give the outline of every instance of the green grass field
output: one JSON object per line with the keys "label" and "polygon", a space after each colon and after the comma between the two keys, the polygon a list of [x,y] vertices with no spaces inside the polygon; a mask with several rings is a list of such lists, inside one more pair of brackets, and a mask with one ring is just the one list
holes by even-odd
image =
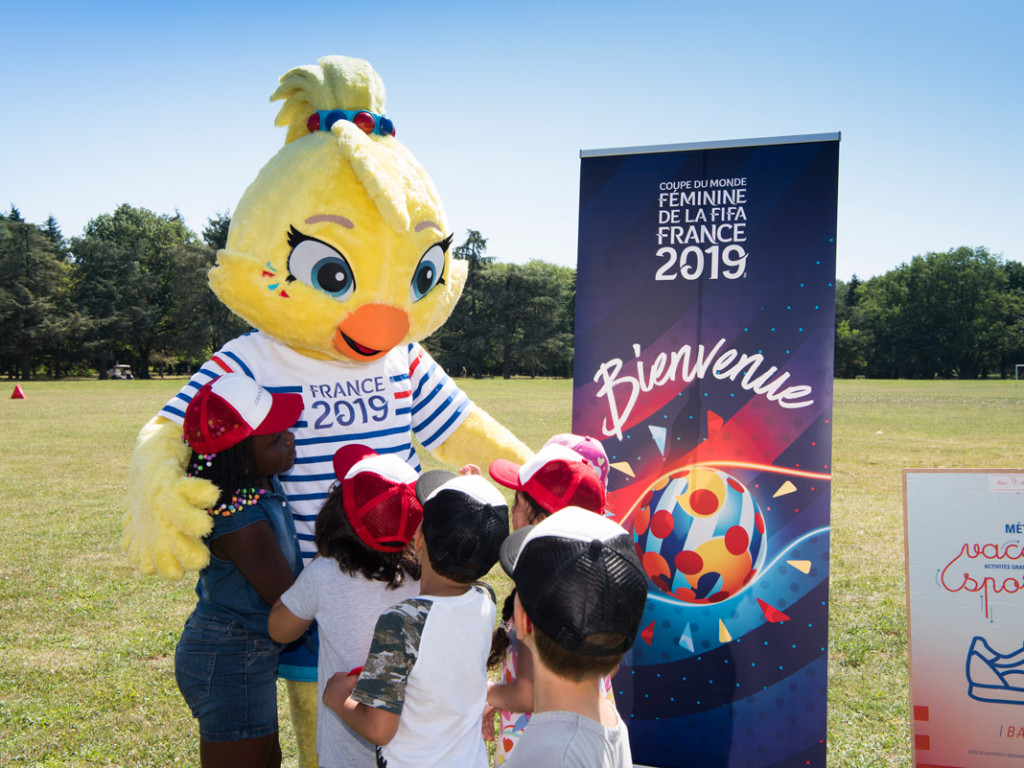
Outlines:
{"label": "green grass field", "polygon": [[[25,400],[8,400],[13,381],[0,394],[0,749],[1,766],[156,766],[198,763],[196,729],[173,681],[173,647],[194,599],[192,578],[171,582],[136,574],[118,547],[129,458],[138,430],[180,386],[181,380],[119,382],[28,382]],[[829,767],[911,766],[907,669],[901,484],[903,467],[1021,467],[1020,433],[1024,418],[1024,387],[1010,382],[908,382],[838,381],[835,388],[833,513],[829,666]],[[463,381],[471,396],[535,449],[551,434],[569,429],[571,388],[569,381]],[[283,720],[285,763],[293,762],[290,731]],[[507,580],[494,578],[500,592],[507,591]]]}

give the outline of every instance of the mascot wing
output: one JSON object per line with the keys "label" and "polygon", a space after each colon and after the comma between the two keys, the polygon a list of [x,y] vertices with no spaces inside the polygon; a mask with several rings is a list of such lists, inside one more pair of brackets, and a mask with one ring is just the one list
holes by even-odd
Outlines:
{"label": "mascot wing", "polygon": [[128,510],[123,519],[122,545],[142,572],[148,574],[157,573],[167,578],[180,578],[185,570],[200,570],[209,562],[209,552],[202,539],[212,528],[212,520],[206,510],[216,503],[219,492],[209,481],[185,476],[185,468],[191,452],[181,438],[181,426],[160,417],[154,417],[143,429],[138,438],[130,469]]}

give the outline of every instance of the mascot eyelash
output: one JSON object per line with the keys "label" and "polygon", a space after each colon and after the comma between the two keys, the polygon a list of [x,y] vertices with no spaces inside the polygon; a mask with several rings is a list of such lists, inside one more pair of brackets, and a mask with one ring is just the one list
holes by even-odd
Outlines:
{"label": "mascot eyelash", "polygon": [[355,279],[353,271],[344,255],[332,246],[318,239],[305,235],[292,226],[288,235],[288,242],[291,249],[287,262],[288,276],[285,281],[289,283],[297,280],[327,294],[339,302],[348,298],[355,289]]}
{"label": "mascot eyelash", "polygon": [[[410,299],[412,303],[418,302],[438,286],[445,285],[445,281],[442,276],[447,267],[448,261],[447,253],[453,238],[452,233],[441,241],[429,247],[424,253],[414,271],[410,291]],[[433,254],[436,250],[440,250],[440,258]]]}

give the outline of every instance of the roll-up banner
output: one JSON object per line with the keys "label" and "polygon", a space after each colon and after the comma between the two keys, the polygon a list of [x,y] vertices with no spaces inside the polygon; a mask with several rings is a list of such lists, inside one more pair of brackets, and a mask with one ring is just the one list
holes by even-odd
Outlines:
{"label": "roll-up banner", "polygon": [[587,151],[581,153],[573,430],[599,438],[610,458],[609,513],[630,531],[651,583],[640,635],[613,681],[617,704],[629,727],[633,759],[644,766],[825,766],[827,642],[835,258],[839,133],[705,144]]}

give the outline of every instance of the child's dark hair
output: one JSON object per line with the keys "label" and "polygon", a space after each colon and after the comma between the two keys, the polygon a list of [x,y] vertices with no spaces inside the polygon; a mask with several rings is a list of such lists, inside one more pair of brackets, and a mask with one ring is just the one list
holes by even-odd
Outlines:
{"label": "child's dark hair", "polygon": [[[585,680],[610,675],[620,664],[624,656],[624,652],[611,652],[605,656],[589,656],[571,652],[556,643],[534,625],[533,634],[539,660],[549,670],[560,677],[573,682],[581,682]],[[611,649],[621,648],[626,638],[622,633],[601,632],[589,635],[585,639],[589,645]]]}
{"label": "child's dark hair", "polygon": [[474,576],[461,573],[456,573],[450,570],[443,564],[438,562],[432,554],[427,546],[427,554],[432,570],[439,576],[458,584],[472,584],[478,582],[480,579]]}
{"label": "child's dark hair", "polygon": [[257,479],[252,437],[247,437],[238,443],[215,454],[203,455],[192,451],[187,470],[187,476],[210,480],[221,492],[212,509],[222,505],[230,505],[232,498],[240,490],[255,487]]}
{"label": "child's dark hair", "polygon": [[402,585],[407,577],[418,580],[421,574],[421,567],[409,545],[399,552],[385,552],[372,549],[363,542],[354,531],[346,513],[340,483],[336,483],[330,491],[315,521],[315,539],[319,555],[335,558],[343,572],[353,576],[359,574],[369,580],[386,582],[389,589],[394,589]]}
{"label": "child's dark hair", "polygon": [[[503,604],[500,623],[492,635],[492,645],[487,661],[487,666],[492,669],[500,663],[510,643],[508,627],[513,615],[516,590],[514,586]],[[551,514],[528,494],[521,490],[516,492],[517,499],[520,495],[526,500],[529,507],[528,524],[532,525],[540,522]]]}

